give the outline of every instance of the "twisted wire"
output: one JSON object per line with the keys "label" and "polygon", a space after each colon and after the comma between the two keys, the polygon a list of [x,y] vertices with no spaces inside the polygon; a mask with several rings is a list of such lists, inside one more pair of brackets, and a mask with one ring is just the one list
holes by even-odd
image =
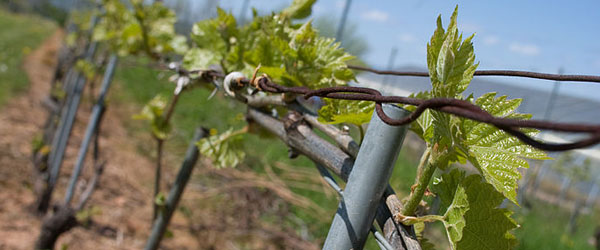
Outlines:
{"label": "twisted wire", "polygon": [[[586,147],[600,143],[600,125],[595,125],[571,123],[564,123],[536,120],[524,120],[500,117],[496,117],[472,103],[464,100],[449,98],[433,98],[426,100],[411,97],[393,96],[383,96],[379,91],[370,88],[343,86],[330,87],[313,90],[306,87],[289,87],[277,84],[271,81],[266,77],[261,77],[256,80],[259,89],[273,93],[290,93],[302,95],[306,98],[314,96],[326,98],[375,102],[375,110],[378,116],[387,124],[395,126],[405,125],[414,121],[427,109],[431,109],[466,118],[495,126],[525,143],[539,149],[549,151],[564,151]],[[540,141],[519,130],[522,128],[530,128],[563,132],[582,133],[591,134],[587,138],[568,143],[552,143]],[[416,106],[415,110],[407,117],[400,119],[393,119],[386,115],[382,107],[382,103],[392,103]]]}

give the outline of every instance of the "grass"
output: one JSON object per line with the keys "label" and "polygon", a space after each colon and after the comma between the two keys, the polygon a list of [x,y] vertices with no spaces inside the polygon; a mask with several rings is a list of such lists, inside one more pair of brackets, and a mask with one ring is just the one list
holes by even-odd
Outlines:
{"label": "grass", "polygon": [[[208,128],[214,128],[220,131],[224,131],[231,127],[240,128],[246,124],[244,117],[246,106],[228,99],[219,94],[209,100],[210,91],[199,87],[183,93],[176,108],[173,119],[174,135],[166,144],[167,150],[177,155],[182,155],[195,127],[200,124]],[[157,94],[163,94],[169,96],[175,85],[168,82],[169,73],[159,72],[140,66],[122,66],[117,71],[116,75],[118,92],[113,91],[117,105],[133,102],[139,109]],[[304,168],[314,172],[314,178],[320,178],[312,162],[304,157],[289,160],[287,148],[280,140],[272,138],[266,138],[252,134],[247,134],[245,140],[245,149],[247,156],[245,163],[258,172],[262,172],[262,164],[272,164],[276,162],[281,162],[295,167]],[[307,224],[312,235],[321,240],[327,235],[330,222],[337,208],[338,200],[336,196],[327,196],[322,193],[301,189],[291,189],[295,192],[310,199],[331,214],[331,218],[318,218],[301,208],[292,206],[292,212]],[[414,181],[416,162],[406,160],[406,152],[403,152],[396,165],[391,184],[396,190],[407,193]],[[128,124],[131,133],[149,133],[145,121],[132,121]],[[142,145],[140,149],[152,155],[155,145]],[[377,249],[375,242],[371,239],[367,244],[366,249]],[[147,63],[146,59],[140,59],[136,65],[143,65]]]}
{"label": "grass", "polygon": [[[519,241],[518,249],[594,249],[588,242],[598,224],[600,215],[598,211],[592,214],[581,215],[577,220],[578,224],[577,230],[572,234],[568,234],[566,229],[571,213],[555,206],[535,201],[529,210],[515,206],[509,207],[516,213],[512,216],[522,226],[514,232]],[[23,58],[55,30],[56,26],[50,22],[34,16],[15,15],[0,9],[0,50],[0,107],[12,96],[27,89],[28,84],[27,77],[22,68]],[[167,143],[167,151],[177,156],[182,156],[195,127],[199,124],[222,131],[232,126],[238,128],[244,125],[243,115],[246,107],[236,102],[232,102],[219,95],[208,101],[210,91],[199,88],[185,93],[182,97],[174,115],[174,135]],[[132,104],[138,109],[158,93],[169,94],[175,85],[166,81],[170,75],[143,67],[120,66],[116,74],[117,85],[111,93],[111,99],[116,102],[113,107]],[[320,178],[309,159],[301,157],[293,160],[288,159],[286,146],[277,139],[267,139],[251,134],[245,139],[247,155],[246,164],[258,172],[262,172],[262,165],[282,162],[296,167],[309,169],[314,172],[314,178]],[[322,241],[326,235],[337,206],[338,200],[335,196],[327,196],[322,193],[300,189],[293,189],[296,193],[307,197],[330,213],[330,217],[318,218],[299,207],[292,207],[292,212],[309,226],[310,234]],[[417,155],[413,152],[403,150],[396,164],[390,183],[402,198],[408,193],[415,177]],[[148,134],[145,123],[133,120],[127,124],[129,131],[135,135]],[[140,145],[140,151],[153,152],[154,144]],[[377,249],[371,236],[365,249]],[[141,64],[148,63],[142,58]]]}
{"label": "grass", "polygon": [[519,243],[516,249],[524,250],[543,249],[595,249],[594,246],[589,244],[588,241],[593,236],[596,229],[600,224],[600,211],[596,210],[588,214],[581,214],[576,220],[576,231],[570,235],[567,230],[567,226],[571,216],[571,212],[553,205],[537,201],[532,201],[532,208],[528,210],[514,206],[510,209],[516,212],[513,216],[522,227],[514,231]]}
{"label": "grass", "polygon": [[9,98],[27,89],[28,85],[28,81],[27,76],[23,69],[23,58],[27,55],[36,47],[42,43],[56,28],[55,24],[36,16],[30,15],[18,15],[8,12],[4,9],[0,9],[0,40],[0,106],[6,103]]}

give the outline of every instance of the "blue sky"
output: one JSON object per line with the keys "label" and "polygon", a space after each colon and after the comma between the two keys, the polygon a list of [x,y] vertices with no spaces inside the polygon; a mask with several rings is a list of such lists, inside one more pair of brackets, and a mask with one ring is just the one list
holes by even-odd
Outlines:
{"label": "blue sky", "polygon": [[[437,16],[441,14],[445,26],[455,6],[459,6],[458,27],[466,36],[476,32],[474,40],[475,52],[480,65],[478,69],[503,69],[530,70],[551,73],[557,73],[560,67],[568,74],[585,74],[600,75],[600,1],[455,1],[427,0],[383,1],[353,0],[349,14],[349,22],[359,23],[358,29],[345,31],[357,33],[367,38],[369,50],[364,59],[374,68],[385,68],[392,48],[398,48],[398,55],[395,61],[396,66],[410,65],[426,67],[426,45],[434,29]],[[329,15],[339,19],[345,0],[319,0],[313,8],[313,17]],[[593,98],[600,95],[600,84],[584,83],[565,83],[561,89],[567,93]],[[292,0],[250,0],[250,5],[262,10],[279,9],[288,4]],[[537,88],[548,89],[553,86],[546,81],[509,78],[501,81],[509,81],[515,84],[524,84]],[[242,0],[222,0],[220,5],[236,14],[240,11]]]}

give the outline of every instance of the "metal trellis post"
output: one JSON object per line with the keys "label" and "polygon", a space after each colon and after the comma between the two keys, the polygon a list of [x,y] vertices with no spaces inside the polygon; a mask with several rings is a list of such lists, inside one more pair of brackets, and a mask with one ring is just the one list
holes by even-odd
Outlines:
{"label": "metal trellis post", "polygon": [[164,208],[161,212],[159,212],[154,222],[151,233],[144,249],[149,250],[157,249],[172,216],[188,181],[199,156],[199,152],[197,147],[196,142],[207,135],[206,131],[202,127],[197,128],[192,140],[189,145],[183,162],[181,166],[175,181],[169,193],[165,203]]}
{"label": "metal trellis post", "polygon": [[85,158],[86,157],[89,144],[100,121],[101,114],[105,107],[105,97],[111,84],[115,69],[117,64],[118,58],[114,53],[110,58],[104,74],[100,93],[97,101],[93,108],[85,134],[79,150],[75,166],[72,173],[66,193],[65,204],[70,203],[74,193],[76,183],[82,169]]}
{"label": "metal trellis post", "polygon": [[[49,174],[47,177],[47,186],[41,195],[37,203],[37,207],[38,211],[45,213],[49,205],[55,184],[60,171],[60,167],[66,146],[71,130],[74,118],[79,105],[80,96],[86,81],[85,77],[80,73],[74,70],[72,65],[68,73],[64,86],[67,91],[67,98],[60,114],[60,120],[52,138],[52,144],[50,153],[48,157],[48,164]],[[85,60],[91,60],[94,56],[97,49],[97,42],[90,42],[85,51],[84,56]],[[91,31],[98,24],[100,16],[94,14],[90,21],[90,29],[89,38],[92,34]]]}
{"label": "metal trellis post", "polygon": [[[407,126],[390,126],[383,122],[376,113],[374,113],[363,141],[358,155],[344,191],[344,198],[340,202],[324,245],[323,249],[362,249],[374,220],[376,210],[386,188],[406,132]],[[383,104],[383,108],[387,115],[395,119],[400,119],[411,113],[393,104]]]}
{"label": "metal trellis post", "polygon": [[596,181],[595,180],[590,190],[586,199],[585,206],[587,208],[592,209],[597,198],[600,188]]}
{"label": "metal trellis post", "polygon": [[[51,150],[48,161],[49,175],[47,183],[47,186],[38,203],[38,210],[45,212],[48,208],[56,181],[57,181],[68,140],[75,118],[79,104],[82,92],[86,82],[86,78],[81,74],[76,74],[78,75],[75,81],[75,86],[73,86],[72,94],[66,98],[68,98],[61,115],[61,119],[58,126],[53,139]],[[89,47],[86,53],[86,58],[92,59],[94,55],[97,47],[97,42],[92,42]]]}
{"label": "metal trellis post", "polygon": [[[344,196],[342,188],[338,185],[334,178],[331,175],[327,169],[316,162],[316,166],[321,175],[329,186],[335,190],[338,194],[341,200],[344,200]],[[384,236],[379,233],[374,226],[371,226],[370,230],[373,234],[378,245],[382,250],[392,250],[394,249]]]}
{"label": "metal trellis post", "polygon": [[352,1],[350,0],[346,0],[345,3],[341,18],[336,33],[336,41],[341,42],[347,18],[351,4]]}

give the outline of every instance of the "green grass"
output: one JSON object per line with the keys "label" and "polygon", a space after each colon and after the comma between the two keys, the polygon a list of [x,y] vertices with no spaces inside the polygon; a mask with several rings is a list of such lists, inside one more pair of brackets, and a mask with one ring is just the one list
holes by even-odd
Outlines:
{"label": "green grass", "polygon": [[22,67],[24,57],[43,42],[47,37],[53,33],[56,28],[55,24],[42,18],[30,15],[21,15],[13,14],[0,8],[0,46],[0,106],[6,103],[9,98],[27,89],[28,85],[28,79]]}
{"label": "green grass", "polygon": [[[182,156],[196,126],[200,124],[207,128],[214,128],[221,132],[226,130],[230,127],[241,128],[246,124],[244,119],[245,105],[226,99],[220,93],[208,101],[210,91],[202,88],[196,88],[184,92],[181,96],[172,119],[174,131],[173,136],[166,144],[167,151]],[[123,91],[116,92],[115,98],[119,105],[130,102],[140,107],[159,93],[169,95],[173,90],[174,84],[167,82],[168,75],[142,67],[120,67],[116,74],[118,89]],[[247,155],[245,163],[260,173],[264,163],[270,164],[276,161],[282,162],[290,165],[315,169],[310,161],[303,157],[292,160],[287,157],[287,147],[277,139],[265,139],[249,133],[246,137],[244,147]],[[337,199],[329,199],[324,195],[304,190],[296,190],[299,194],[307,196],[333,213],[337,205]],[[297,216],[306,221],[310,226],[314,234],[321,235],[326,232],[326,227],[323,231],[320,220],[316,220],[312,215],[297,209],[293,209]],[[134,133],[149,133],[145,121],[138,121],[132,120],[129,124],[129,130]],[[148,151],[154,150],[154,145],[144,145],[143,151]],[[319,178],[318,172],[314,170],[315,178]],[[146,60],[140,60],[141,65]]]}
{"label": "green grass", "polygon": [[[513,217],[522,226],[514,232],[519,240],[519,244],[516,249],[593,249],[587,240],[592,236],[600,218],[598,211],[590,215],[581,215],[578,219],[578,230],[572,234],[566,234],[566,228],[571,212],[544,203],[534,202],[533,207],[529,210],[514,206],[509,207],[515,212]],[[28,85],[27,77],[22,68],[23,58],[37,46],[56,29],[56,25],[38,17],[26,15],[16,15],[0,9],[0,75],[0,106],[13,96],[25,90]],[[183,94],[174,115],[174,136],[167,142],[166,147],[169,152],[177,156],[182,156],[195,127],[199,124],[209,128],[215,128],[219,131],[224,131],[230,127],[240,128],[246,124],[242,118],[246,108],[239,103],[228,100],[219,94],[208,101],[209,91],[198,87]],[[122,105],[133,105],[138,110],[158,93],[169,94],[175,85],[166,81],[170,74],[158,72],[144,67],[120,66],[116,74],[117,86],[111,91],[112,108],[118,108]],[[250,134],[245,141],[245,149],[247,153],[246,164],[258,172],[263,172],[262,165],[282,162],[296,167],[309,169],[314,172],[314,178],[320,178],[311,161],[303,157],[294,160],[287,158],[287,147],[277,139],[265,138]],[[307,197],[330,213],[330,217],[318,218],[301,208],[292,206],[291,211],[308,225],[311,234],[322,241],[326,235],[337,206],[338,198],[328,197],[321,193],[300,189],[293,189],[296,193]],[[405,197],[414,181],[418,156],[411,152],[403,150],[396,164],[390,184],[399,193],[399,197]],[[144,121],[131,120],[127,124],[129,131],[135,135],[148,135],[149,131]],[[155,144],[140,141],[140,150],[152,154]],[[378,249],[371,236],[365,249]],[[140,59],[142,65],[148,61]]]}
{"label": "green grass", "polygon": [[572,212],[550,204],[534,201],[531,209],[527,210],[513,206],[511,210],[515,211],[513,217],[522,226],[514,232],[520,242],[516,249],[526,250],[541,249],[594,249],[594,247],[587,242],[594,235],[594,231],[600,224],[600,211],[597,210],[590,214],[580,214],[576,221],[577,229],[572,235],[567,232],[567,227]]}
{"label": "green grass", "polygon": [[[240,103],[228,100],[219,93],[208,101],[210,91],[203,88],[195,88],[183,93],[176,108],[173,119],[174,135],[166,144],[167,150],[177,155],[182,155],[195,127],[200,124],[208,128],[215,128],[219,131],[224,131],[230,127],[240,128],[247,123],[243,119],[246,107]],[[115,106],[133,102],[135,106],[141,107],[158,93],[169,95],[174,88],[174,84],[167,81],[170,73],[162,73],[140,66],[123,66],[118,69],[116,76],[119,91],[113,91],[116,102]],[[296,159],[289,159],[287,148],[279,139],[261,137],[253,134],[247,134],[245,141],[245,150],[247,154],[245,163],[258,172],[263,172],[262,165],[277,162],[282,162],[295,167],[306,168],[314,172],[314,179],[321,178],[311,161],[302,156]],[[322,193],[300,189],[293,189],[293,191],[310,199],[330,213],[331,217],[323,218],[318,218],[301,208],[292,206],[292,212],[307,224],[312,235],[322,240],[327,234],[330,222],[337,208],[338,200],[335,196],[328,197]],[[397,162],[391,184],[399,192],[407,194],[413,182],[416,170],[416,163],[405,160],[404,151]],[[131,133],[149,133],[145,121],[138,121],[132,120],[128,125]],[[143,144],[141,150],[152,155],[154,148],[153,144]],[[365,249],[377,249],[374,240],[369,240]],[[141,59],[137,62],[141,65],[147,64],[146,59]]]}

